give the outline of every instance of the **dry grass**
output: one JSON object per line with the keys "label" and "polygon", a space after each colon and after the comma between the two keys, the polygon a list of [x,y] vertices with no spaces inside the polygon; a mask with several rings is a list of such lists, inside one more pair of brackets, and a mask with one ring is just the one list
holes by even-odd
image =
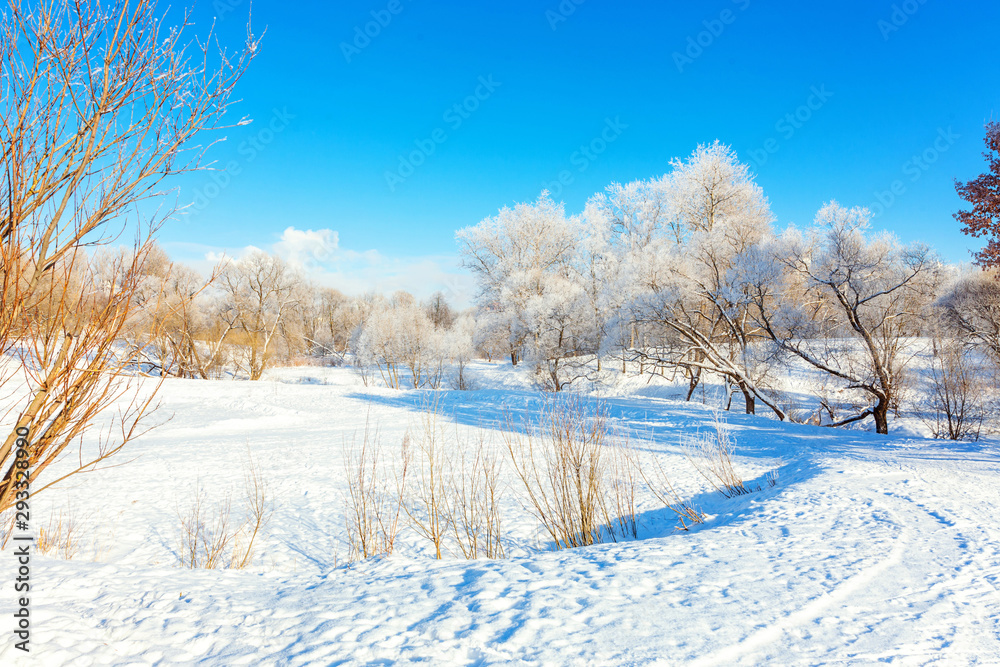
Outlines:
{"label": "dry grass", "polygon": [[244,466],[244,481],[246,521],[237,535],[230,566],[236,569],[243,569],[252,563],[256,541],[268,523],[273,512],[270,494],[260,466],[253,458],[248,448],[247,460]]}
{"label": "dry grass", "polygon": [[[405,483],[408,468],[405,455],[400,469],[396,470],[396,488],[387,485],[378,428],[371,426],[370,417],[366,421],[360,447],[354,439],[350,444],[344,443],[344,462],[348,485],[345,510],[349,548],[349,559],[353,561],[381,555],[390,555],[394,550],[402,509],[401,490]],[[404,451],[408,447],[404,440]]]}
{"label": "dry grass", "polygon": [[[36,540],[36,548],[39,553],[67,560],[74,559],[82,553],[88,554],[89,561],[104,562],[112,546],[116,544],[116,534],[118,523],[123,511],[109,517],[103,513],[100,521],[95,521],[92,514],[79,515],[70,504],[66,508],[51,512],[48,523],[40,527]],[[0,513],[0,548],[6,548],[8,540],[14,535],[14,512]],[[105,530],[101,531],[95,530],[98,526]]]}
{"label": "dry grass", "polygon": [[449,491],[452,462],[446,447],[444,433],[437,403],[432,403],[424,406],[421,416],[421,426],[414,451],[409,447],[404,447],[403,460],[409,465],[412,456],[416,456],[411,477],[412,484],[403,490],[404,496],[403,508],[409,519],[411,525],[419,534],[432,542],[437,560],[442,558],[444,541],[454,522],[452,514],[452,504]]}
{"label": "dry grass", "polygon": [[452,479],[449,490],[451,498],[449,505],[454,536],[462,555],[471,561],[482,557],[489,559],[501,559],[506,557],[500,505],[503,490],[500,483],[503,459],[481,432],[472,453],[465,447],[460,458],[459,469]]}
{"label": "dry grass", "polygon": [[706,517],[704,513],[687,502],[680,497],[658,459],[652,457],[652,465],[644,465],[641,461],[637,463],[636,467],[650,492],[668,509],[678,517],[680,530],[688,531],[691,525],[704,524]]}
{"label": "dry grass", "polygon": [[36,544],[38,552],[67,560],[73,559],[80,552],[81,542],[81,528],[71,512],[61,510],[56,514],[52,515],[47,526],[40,528]]}
{"label": "dry grass", "polygon": [[213,569],[244,569],[252,563],[255,545],[274,511],[269,492],[260,467],[249,453],[244,466],[244,519],[238,523],[233,522],[232,497],[229,492],[215,505],[209,506],[206,492],[199,482],[187,512],[177,512],[180,523],[180,556],[182,566],[190,568]]}
{"label": "dry grass", "polygon": [[180,546],[181,562],[184,567],[192,568],[215,569],[220,568],[224,562],[224,555],[229,545],[235,538],[236,531],[230,526],[231,497],[227,494],[223,501],[210,509],[205,491],[199,483],[187,513],[178,512],[181,528]]}
{"label": "dry grass", "polygon": [[700,433],[691,438],[688,443],[689,451],[689,460],[702,476],[724,497],[729,498],[750,494],[755,490],[747,487],[742,478],[735,469],[733,462],[735,446],[729,427],[717,414],[713,424],[713,432],[709,434]]}
{"label": "dry grass", "polygon": [[541,413],[538,425],[525,423],[518,429],[508,412],[503,437],[513,466],[527,493],[527,509],[535,514],[557,549],[585,546],[617,538],[616,533],[624,536],[634,524],[634,474],[624,480],[618,476],[624,464],[616,463],[617,452],[609,441],[607,412],[602,406],[588,407],[581,398],[569,398],[553,403]]}
{"label": "dry grass", "polygon": [[[754,489],[747,485],[734,467],[735,445],[728,425],[717,415],[714,421],[712,433],[699,433],[688,440],[688,459],[695,469],[724,497],[731,498],[763,490],[759,484]],[[649,489],[658,500],[678,517],[681,529],[686,531],[693,525],[705,523],[706,516],[702,511],[680,497],[659,461],[653,457],[651,465],[637,462],[636,468]],[[778,480],[778,471],[770,471],[766,477],[768,488],[774,487]]]}
{"label": "dry grass", "polygon": [[378,427],[367,423],[361,445],[345,452],[348,474],[347,519],[351,561],[393,552],[401,514],[405,516],[410,529],[433,544],[435,557],[441,560],[453,545],[465,559],[506,558],[500,506],[502,495],[502,458],[483,433],[475,442],[462,442],[457,433],[453,439],[444,425],[438,403],[424,404],[418,424],[406,432],[397,465],[382,466]]}
{"label": "dry grass", "polygon": [[612,527],[611,535],[638,537],[638,525],[636,507],[637,480],[642,474],[640,463],[637,453],[631,445],[627,438],[623,437],[620,441],[610,444],[607,468],[607,494],[602,495],[602,511],[606,524]]}

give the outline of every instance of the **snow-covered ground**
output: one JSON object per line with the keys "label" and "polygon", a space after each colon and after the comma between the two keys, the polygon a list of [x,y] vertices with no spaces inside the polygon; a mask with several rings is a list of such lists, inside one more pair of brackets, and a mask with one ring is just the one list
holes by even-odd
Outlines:
{"label": "snow-covered ground", "polygon": [[[992,438],[973,444],[925,440],[903,427],[890,436],[789,424],[731,413],[726,416],[738,445],[737,469],[761,491],[736,499],[723,499],[693,470],[680,444],[686,435],[708,428],[714,415],[707,406],[677,400],[675,388],[642,377],[585,399],[604,401],[615,426],[630,432],[641,450],[659,459],[681,496],[710,515],[705,525],[680,533],[673,515],[640,487],[638,539],[553,553],[522,501],[518,480],[509,474],[503,509],[509,559],[466,561],[453,552],[438,562],[429,542],[405,528],[394,556],[348,564],[343,447],[369,419],[390,453],[417,424],[428,393],[364,387],[348,369],[277,369],[261,382],[167,380],[162,389],[161,425],[133,443],[112,468],[79,477],[33,501],[36,526],[63,512],[81,527],[81,549],[70,561],[41,555],[33,561],[32,655],[21,657],[8,630],[0,646],[0,665],[226,665],[509,664],[530,665],[749,664],[997,664],[1000,660],[1000,443]],[[237,506],[248,451],[265,468],[275,507],[252,566],[244,570],[192,570],[179,567],[180,519],[196,488],[203,487],[211,505],[231,493]],[[476,364],[477,391],[439,391],[440,409],[459,435],[490,429],[506,411],[517,418],[534,413],[548,399],[508,366]],[[0,615],[12,626],[14,557],[10,546],[2,553]],[[779,480],[773,488],[762,482],[775,470]]]}

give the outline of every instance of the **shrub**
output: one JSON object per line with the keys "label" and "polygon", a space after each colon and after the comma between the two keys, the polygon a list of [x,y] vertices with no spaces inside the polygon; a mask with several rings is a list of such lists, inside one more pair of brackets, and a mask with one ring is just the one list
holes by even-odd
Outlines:
{"label": "shrub", "polygon": [[636,468],[650,491],[663,505],[677,516],[680,523],[681,530],[688,531],[691,525],[704,523],[706,518],[705,514],[680,498],[659,461],[653,458],[654,466],[638,464]]}
{"label": "shrub", "polygon": [[405,446],[402,458],[408,466],[414,453],[416,457],[411,478],[412,484],[407,488],[403,507],[414,529],[434,544],[436,559],[441,559],[443,554],[443,542],[453,523],[448,490],[451,460],[445,449],[444,434],[440,424],[437,403],[426,406],[421,417],[421,428],[414,451]]}
{"label": "shrub", "polygon": [[721,494],[727,498],[750,494],[754,490],[747,487],[733,465],[733,457],[735,453],[735,447],[729,427],[720,417],[716,416],[712,434],[698,434],[689,440],[689,460],[703,477]]}
{"label": "shrub", "polygon": [[490,559],[500,559],[506,556],[500,509],[502,490],[500,480],[503,459],[481,433],[471,454],[467,447],[463,449],[457,473],[453,477],[450,485],[452,524],[456,541],[462,554],[466,559],[473,560],[482,557]]}
{"label": "shrub", "polygon": [[514,468],[527,493],[529,510],[534,513],[558,549],[586,546],[623,536],[634,527],[634,494],[629,491],[634,481],[617,477],[625,464],[615,462],[615,457],[623,454],[609,440],[607,411],[601,405],[589,409],[582,399],[575,398],[553,403],[543,411],[537,425],[526,423],[517,428],[508,412],[503,437]]}
{"label": "shrub", "polygon": [[935,340],[930,370],[931,389],[930,394],[930,406],[932,415],[923,419],[930,427],[934,438],[956,440],[979,440],[986,413],[986,402],[985,397],[987,388],[970,356],[969,352],[953,341]]}
{"label": "shrub", "polygon": [[215,569],[242,569],[251,564],[255,544],[273,512],[271,500],[261,470],[250,454],[244,465],[244,517],[242,522],[235,524],[232,519],[232,496],[228,492],[221,501],[212,507],[208,506],[207,495],[199,482],[187,513],[177,512],[180,523],[180,556],[182,566],[190,568]]}
{"label": "shrub", "polygon": [[368,558],[393,552],[398,531],[400,514],[402,510],[401,487],[405,482],[407,471],[406,460],[404,456],[402,469],[397,473],[397,488],[392,490],[386,482],[378,427],[371,427],[370,418],[366,418],[365,427],[360,447],[352,440],[351,445],[344,444],[344,462],[348,485],[345,515],[351,561]]}

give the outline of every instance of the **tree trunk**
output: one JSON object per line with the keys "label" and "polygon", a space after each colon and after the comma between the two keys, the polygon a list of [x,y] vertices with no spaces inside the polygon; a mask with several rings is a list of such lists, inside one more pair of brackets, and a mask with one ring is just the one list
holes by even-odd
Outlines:
{"label": "tree trunk", "polygon": [[691,369],[690,374],[689,390],[687,394],[686,401],[690,402],[695,391],[699,383],[701,370],[699,369]]}
{"label": "tree trunk", "polygon": [[744,395],[746,406],[746,413],[751,415],[755,414],[755,396],[750,392],[743,386],[741,384],[740,389]]}
{"label": "tree trunk", "polygon": [[889,401],[881,396],[873,410],[873,416],[875,421],[877,433],[887,435],[888,433],[888,423]]}

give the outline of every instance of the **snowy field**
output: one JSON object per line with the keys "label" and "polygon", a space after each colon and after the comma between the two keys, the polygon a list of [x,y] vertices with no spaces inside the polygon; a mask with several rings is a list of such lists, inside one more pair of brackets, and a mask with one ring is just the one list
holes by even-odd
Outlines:
{"label": "snowy field", "polygon": [[[790,424],[732,413],[725,415],[738,446],[737,469],[758,492],[729,500],[718,494],[691,466],[680,443],[688,434],[709,429],[715,413],[700,403],[677,400],[679,388],[638,377],[585,400],[605,402],[615,428],[630,433],[638,448],[661,462],[681,497],[709,515],[705,524],[680,532],[675,517],[640,483],[638,539],[555,552],[524,505],[521,483],[507,469],[502,509],[508,559],[465,561],[451,545],[440,562],[428,541],[404,526],[393,556],[350,563],[345,524],[344,448],[368,418],[389,453],[418,425],[429,393],[365,387],[350,370],[307,367],[272,371],[263,382],[166,380],[161,392],[160,426],[136,441],[116,461],[125,464],[76,479],[34,501],[36,526],[62,514],[77,523],[81,546],[71,560],[41,555],[33,561],[32,656],[24,660],[8,635],[0,648],[0,665],[373,665],[422,663],[434,665],[857,664],[997,664],[1000,660],[1000,442],[990,438],[974,444],[927,440],[900,424],[891,436]],[[180,567],[180,518],[200,486],[211,504],[239,497],[248,451],[264,469],[275,508],[250,567],[243,570],[193,570]],[[505,411],[518,418],[532,414],[547,400],[507,367],[476,364],[477,391],[440,391],[440,409],[457,442],[469,442],[480,428],[491,432]],[[9,627],[15,599],[10,574],[4,577],[0,611]],[[14,558],[8,545],[2,570],[13,573]],[[773,489],[764,481],[777,472]]]}

